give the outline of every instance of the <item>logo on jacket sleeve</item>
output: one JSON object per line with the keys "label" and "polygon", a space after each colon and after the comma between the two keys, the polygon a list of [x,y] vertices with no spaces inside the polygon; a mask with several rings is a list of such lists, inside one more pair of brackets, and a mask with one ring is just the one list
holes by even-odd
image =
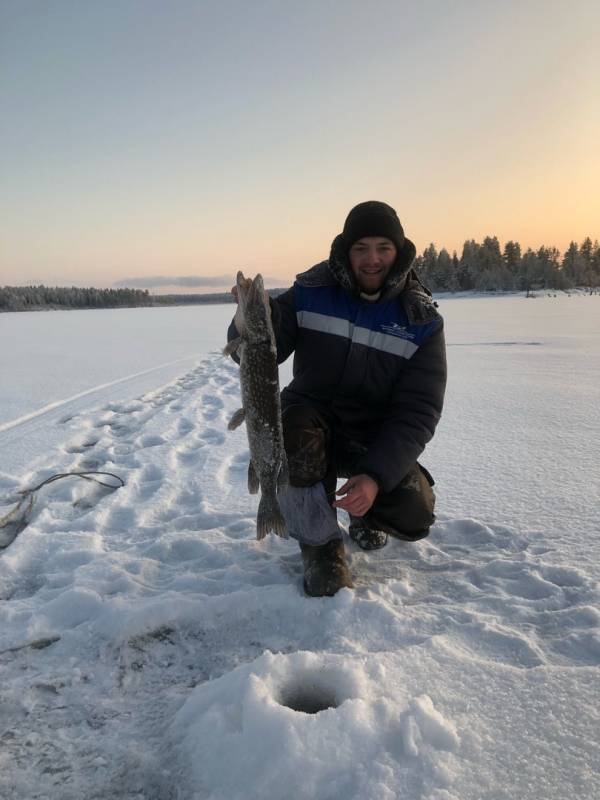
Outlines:
{"label": "logo on jacket sleeve", "polygon": [[410,332],[407,327],[394,322],[382,323],[379,328],[386,334],[409,340],[415,339],[415,334]]}

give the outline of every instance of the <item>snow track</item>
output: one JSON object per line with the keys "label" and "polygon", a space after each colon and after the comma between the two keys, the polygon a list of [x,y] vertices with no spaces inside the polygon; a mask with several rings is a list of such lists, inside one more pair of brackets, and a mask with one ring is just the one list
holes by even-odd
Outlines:
{"label": "snow track", "polygon": [[[121,475],[127,484],[115,492],[70,478],[42,490],[30,524],[0,557],[1,636],[0,645],[0,706],[2,710],[0,796],[20,800],[223,798],[396,798],[440,800],[560,797],[576,792],[579,800],[599,796],[596,687],[600,660],[599,587],[586,572],[568,563],[544,541],[472,519],[441,518],[428,539],[414,544],[393,542],[377,553],[365,554],[349,544],[357,588],[330,599],[308,599],[302,594],[300,557],[295,543],[273,537],[255,542],[256,499],[246,494],[247,446],[244,429],[229,433],[226,422],[239,404],[237,366],[215,354],[161,390],[66,420],[61,451],[47,465],[21,478],[0,472],[0,494],[9,500],[18,489],[63,470],[107,470]],[[285,706],[289,699],[310,690],[338,705],[311,716]]]}
{"label": "snow track", "polygon": [[[125,382],[135,380],[141,377],[169,367],[196,359],[197,355],[191,355],[158,365],[149,369],[127,375],[118,379],[108,382],[99,385],[78,393],[70,397],[53,402],[35,411],[18,418],[5,423],[0,424],[0,434],[21,426],[30,421],[47,414],[51,411],[61,410],[81,399],[114,387]],[[68,421],[72,415],[64,414],[64,421]]]}

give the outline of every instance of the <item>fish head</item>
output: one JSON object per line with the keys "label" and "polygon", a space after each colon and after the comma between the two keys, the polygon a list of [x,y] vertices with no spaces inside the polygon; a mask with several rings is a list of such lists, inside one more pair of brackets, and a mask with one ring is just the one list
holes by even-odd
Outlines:
{"label": "fish head", "polygon": [[248,292],[252,283],[252,279],[246,279],[242,271],[238,271],[236,278],[237,302],[237,308],[235,316],[235,324],[238,331],[241,336],[246,336],[245,311],[248,299]]}
{"label": "fish head", "polygon": [[271,318],[271,313],[269,300],[264,288],[262,274],[258,273],[254,279],[244,278],[243,273],[239,271],[237,277],[238,298],[240,314],[243,321],[244,335],[250,340],[265,340],[270,338]]}

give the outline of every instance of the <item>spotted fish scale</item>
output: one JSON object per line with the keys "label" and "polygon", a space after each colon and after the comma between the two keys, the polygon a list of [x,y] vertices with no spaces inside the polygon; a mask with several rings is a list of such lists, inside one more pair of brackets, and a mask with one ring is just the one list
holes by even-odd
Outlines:
{"label": "spotted fish scale", "polygon": [[286,537],[286,527],[276,494],[288,486],[288,470],[283,438],[276,346],[268,297],[265,292],[262,276],[258,274],[254,279],[246,279],[240,270],[237,275],[238,307],[234,321],[240,337],[231,341],[224,350],[225,354],[235,354],[239,360],[242,407],[233,416],[228,427],[233,430],[245,420],[250,453],[250,460],[248,472],[248,490],[254,495],[260,488],[261,494],[257,517],[257,538],[262,539],[270,532]]}

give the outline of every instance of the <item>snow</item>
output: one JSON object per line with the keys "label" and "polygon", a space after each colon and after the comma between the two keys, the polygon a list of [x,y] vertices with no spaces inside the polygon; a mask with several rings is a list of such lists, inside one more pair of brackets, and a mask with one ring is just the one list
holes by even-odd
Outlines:
{"label": "snow", "polygon": [[[426,694],[407,700],[388,697],[384,682],[395,676],[386,666],[389,657],[348,659],[345,655],[297,652],[286,655],[267,652],[254,662],[197,689],[175,717],[175,735],[189,753],[196,785],[207,789],[215,799],[269,796],[286,797],[292,785],[295,797],[308,798],[324,795],[334,797],[364,797],[377,790],[392,798],[406,780],[399,772],[397,762],[408,756],[429,767],[439,754],[457,751],[460,741],[452,724],[443,718]],[[305,707],[306,695],[326,707],[315,715],[297,710],[296,706]]]}
{"label": "snow", "polygon": [[11,344],[2,351],[2,386],[0,397],[0,437],[4,431],[13,430],[11,434],[2,436],[3,452],[3,469],[10,472],[23,471],[42,449],[60,445],[62,432],[55,424],[84,408],[94,407],[102,402],[130,399],[184,373],[196,363],[200,354],[222,347],[222,322],[225,308],[230,315],[232,307],[203,305],[177,308],[149,308],[8,313],[0,314],[0,335],[3,341]]}
{"label": "snow", "polygon": [[[0,796],[20,800],[103,798],[204,799],[271,798],[453,800],[597,797],[600,790],[598,682],[600,676],[599,477],[595,423],[599,380],[598,297],[539,298],[505,297],[444,300],[450,372],[446,412],[423,461],[437,479],[438,520],[429,538],[413,544],[392,541],[383,550],[366,554],[346,540],[357,587],[320,600],[303,596],[299,550],[294,542],[271,536],[259,544],[255,538],[256,500],[245,489],[248,449],[244,428],[227,432],[227,421],[239,404],[238,367],[219,353],[232,307],[4,315],[1,324],[14,349],[2,357],[16,378],[0,392],[12,398],[1,429],[0,516],[17,500],[16,491],[60,471],[91,469],[113,471],[126,481],[117,491],[70,477],[40,490],[29,526],[0,555],[0,760]],[[70,360],[36,357],[41,335],[51,353],[70,341]],[[32,366],[20,387],[14,369],[16,362]],[[98,332],[113,336],[114,357]]]}

